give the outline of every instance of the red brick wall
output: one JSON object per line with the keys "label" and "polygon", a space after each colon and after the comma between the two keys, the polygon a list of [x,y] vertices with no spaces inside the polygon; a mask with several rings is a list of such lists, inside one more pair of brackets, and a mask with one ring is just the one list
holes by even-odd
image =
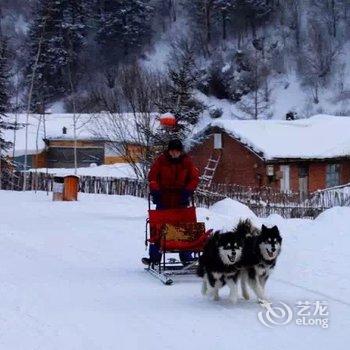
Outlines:
{"label": "red brick wall", "polygon": [[[312,192],[318,189],[322,189],[326,188],[326,177],[327,165],[330,162],[320,162],[318,163],[314,163],[310,164],[309,192]],[[350,182],[350,160],[342,160],[344,161],[335,162],[341,164],[340,184],[345,184]]]}
{"label": "red brick wall", "polygon": [[[290,182],[291,190],[295,192],[299,191],[299,165],[304,164],[309,164],[309,173],[308,188],[309,192],[313,192],[317,190],[326,188],[326,170],[328,162],[312,162],[308,163],[290,163]],[[346,160],[339,162],[342,166],[341,167],[341,184],[350,183],[350,160]],[[280,187],[280,181],[278,180],[271,185],[278,190]],[[275,171],[279,171],[279,165],[275,165]]]}
{"label": "red brick wall", "polygon": [[[296,163],[298,162],[288,163],[282,163],[275,166],[275,171],[279,171],[281,165],[290,165],[290,190],[294,192],[299,192],[299,165],[308,165],[309,167],[308,192],[312,192],[318,189],[324,189],[326,186],[326,163],[319,162],[317,163]],[[274,183],[273,187],[278,190],[280,189],[280,180],[278,180]]]}
{"label": "red brick wall", "polygon": [[350,183],[350,160],[345,160],[347,161],[343,161],[341,171],[341,183],[344,184]]}
{"label": "red brick wall", "polygon": [[[228,183],[237,184],[245,186],[259,186],[259,184],[271,186],[277,190],[280,190],[280,179],[269,182],[266,172],[266,164],[256,155],[240,143],[223,132],[223,143],[222,156],[214,178],[214,182],[221,183]],[[309,172],[308,191],[312,192],[317,190],[326,188],[326,170],[327,162],[295,162],[287,163],[274,164],[274,174],[280,171],[280,165],[290,165],[290,189],[294,192],[299,191],[299,165],[309,165]],[[213,151],[213,141],[214,137],[211,136],[202,143],[193,148],[190,153],[201,174],[202,174],[205,167]],[[341,184],[350,183],[350,160],[341,161]],[[262,176],[259,183],[258,175]]]}
{"label": "red brick wall", "polygon": [[[265,175],[266,172],[264,163],[261,159],[237,141],[228,136],[227,134],[223,133],[223,148],[220,162],[215,174],[213,181],[219,183],[232,183],[247,186],[258,186],[259,184],[258,174],[260,174],[262,183],[266,182]],[[193,148],[190,153],[194,160],[195,164],[199,167],[201,174],[208,161],[213,150],[213,136],[211,136],[201,144]]]}
{"label": "red brick wall", "polygon": [[[297,163],[280,163],[274,165],[274,173],[277,174],[280,172],[280,165],[289,165],[290,167],[290,190],[294,192],[299,190],[299,167]],[[268,185],[270,186],[277,190],[280,190],[281,186],[280,184],[281,180],[279,178],[275,178],[273,182]]]}
{"label": "red brick wall", "polygon": [[298,164],[295,163],[293,164],[294,163],[290,164],[290,186],[291,191],[296,192],[300,191],[299,190],[299,168]]}
{"label": "red brick wall", "polygon": [[327,163],[317,162],[319,163],[310,163],[309,168],[309,192],[313,192],[317,190],[318,189],[322,189],[326,188],[326,169]]}
{"label": "red brick wall", "polygon": [[202,174],[207,163],[212,153],[213,149],[213,136],[210,137],[203,142],[191,149],[189,153],[193,160],[196,166],[199,168],[200,174]]}

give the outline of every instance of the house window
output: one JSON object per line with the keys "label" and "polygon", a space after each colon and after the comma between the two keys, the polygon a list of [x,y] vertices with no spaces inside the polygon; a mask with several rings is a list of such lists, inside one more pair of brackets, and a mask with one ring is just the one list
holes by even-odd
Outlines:
{"label": "house window", "polygon": [[327,165],[326,174],[326,186],[328,187],[332,187],[340,185],[340,164],[329,164]]}
{"label": "house window", "polygon": [[305,199],[308,193],[309,183],[309,167],[306,165],[299,165],[298,170],[298,175],[299,189],[300,197],[303,201]]}
{"label": "house window", "polygon": [[[47,154],[48,164],[49,167],[66,168],[70,168],[74,167],[74,149],[66,147],[50,147]],[[78,166],[87,166],[94,162],[98,165],[103,164],[104,158],[104,148],[94,148],[77,148],[77,158]]]}
{"label": "house window", "polygon": [[281,165],[280,167],[280,171],[282,175],[281,179],[280,180],[280,188],[281,192],[289,192],[290,190],[290,166],[288,165]]}
{"label": "house window", "polygon": [[214,136],[214,149],[222,149],[222,134],[219,133],[215,133]]}
{"label": "house window", "polygon": [[303,178],[308,177],[309,171],[309,167],[304,165],[300,165],[298,168],[298,172],[299,178]]}

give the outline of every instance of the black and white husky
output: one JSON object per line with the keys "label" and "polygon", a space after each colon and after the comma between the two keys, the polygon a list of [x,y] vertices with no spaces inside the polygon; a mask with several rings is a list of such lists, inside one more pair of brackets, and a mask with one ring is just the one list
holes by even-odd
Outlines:
{"label": "black and white husky", "polygon": [[203,254],[201,255],[197,272],[198,276],[203,277],[202,286],[202,294],[204,295],[208,293],[213,296],[214,300],[219,300],[219,289],[227,284],[230,289],[229,299],[235,304],[238,298],[237,281],[239,275],[239,271],[238,267],[242,256],[246,229],[245,230],[242,223],[240,223],[235,230],[223,233],[215,232],[213,236],[210,237],[204,248]]}
{"label": "black and white husky", "polygon": [[257,236],[256,231],[254,233],[247,231],[245,241],[241,262],[240,263],[241,267],[239,276],[241,281],[242,295],[247,301],[249,298],[247,283],[251,287],[260,301],[266,300],[265,287],[266,282],[274,268],[281,250],[282,239],[278,227],[276,226],[269,228],[264,225],[262,225],[261,231]]}

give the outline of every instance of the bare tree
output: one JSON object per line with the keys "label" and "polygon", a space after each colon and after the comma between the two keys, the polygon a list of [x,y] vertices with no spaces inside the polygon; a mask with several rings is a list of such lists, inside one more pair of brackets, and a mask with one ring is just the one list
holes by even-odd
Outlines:
{"label": "bare tree", "polygon": [[303,58],[302,75],[305,84],[310,87],[313,98],[313,103],[318,104],[319,102],[319,92],[322,87],[325,86],[335,63],[337,57],[340,52],[339,46],[329,35],[320,22],[316,21],[311,21],[309,25],[309,39],[303,50]]}
{"label": "bare tree", "polygon": [[113,151],[113,153],[118,155],[127,163],[131,166],[137,178],[142,179],[146,178],[149,170],[150,165],[155,155],[154,143],[151,135],[152,135],[155,125],[155,119],[150,113],[111,113],[107,112],[100,116],[93,121],[96,128],[95,134],[107,141],[106,146],[107,151]]}
{"label": "bare tree", "polygon": [[[115,153],[120,155],[126,163],[131,166],[137,178],[143,179],[146,178],[151,164],[155,156],[157,143],[155,131],[157,122],[154,110],[157,100],[160,96],[161,84],[161,79],[158,75],[148,71],[140,69],[136,64],[132,66],[120,69],[118,76],[118,85],[120,90],[113,92],[114,99],[113,104],[113,109],[111,109],[109,101],[110,95],[104,96],[99,93],[99,97],[103,99],[106,112],[94,120],[95,128],[95,134],[101,138],[107,140],[107,147]],[[117,105],[117,111],[114,109]]]}
{"label": "bare tree", "polygon": [[41,53],[43,39],[46,27],[46,17],[43,17],[41,35],[39,41],[37,53],[32,69],[31,80],[28,94],[28,98],[26,114],[25,138],[25,147],[24,164],[24,168],[25,174],[24,172],[23,191],[27,190],[26,189],[27,177],[26,173],[28,165],[28,135],[29,121],[29,117],[31,110],[31,106],[33,91],[35,77],[38,64]]}
{"label": "bare tree", "polygon": [[338,32],[338,28],[342,13],[344,9],[342,5],[342,1],[338,0],[325,0],[321,1],[315,0],[311,0],[311,14],[323,22],[327,29],[329,35],[336,39]]}
{"label": "bare tree", "polygon": [[[76,103],[75,88],[72,75],[71,63],[70,59],[67,65],[68,71],[68,77],[71,95],[71,99],[73,111],[73,132],[74,146],[73,150],[74,158],[74,174],[77,175],[78,160],[77,157],[77,127],[78,117],[76,113]],[[70,51],[70,57],[72,57],[72,47],[71,40],[69,40]]]}
{"label": "bare tree", "polygon": [[270,98],[272,89],[269,85],[269,78],[273,72],[274,57],[278,52],[278,42],[272,42],[264,37],[253,39],[253,48],[250,52],[249,69],[249,74],[247,76],[247,82],[246,82],[250,89],[250,93],[245,96],[241,101],[237,103],[238,108],[248,116],[248,118],[255,119],[261,118],[265,119],[270,117],[270,111],[269,111],[271,104]]}
{"label": "bare tree", "polygon": [[295,45],[297,49],[297,51],[300,47],[301,43],[301,11],[302,13],[301,5],[301,1],[303,0],[286,0],[284,7],[285,10],[284,13],[288,27],[293,31],[295,40]]}
{"label": "bare tree", "polygon": [[190,15],[193,19],[193,20],[197,25],[196,35],[197,39],[199,38],[202,43],[204,51],[206,55],[210,55],[211,51],[211,45],[213,33],[213,21],[215,0],[194,0],[190,2],[183,0],[183,6],[189,9]]}
{"label": "bare tree", "polygon": [[[271,104],[269,100],[271,93],[271,89],[265,90],[260,89],[256,89],[249,94],[244,97],[238,104],[239,109],[248,117],[238,118],[241,119],[269,119],[271,116],[270,110]],[[267,98],[268,95],[268,100]]]}
{"label": "bare tree", "polygon": [[[13,126],[14,125],[13,131],[12,150],[12,160],[14,160],[16,155],[16,143],[17,139],[18,121],[18,112],[20,108],[19,101],[20,86],[19,77],[19,70],[17,66],[17,70],[14,76],[14,88],[15,98],[14,111],[15,115],[14,120]],[[14,187],[14,179],[15,173],[16,172],[12,171],[11,178],[11,188],[13,191]]]}

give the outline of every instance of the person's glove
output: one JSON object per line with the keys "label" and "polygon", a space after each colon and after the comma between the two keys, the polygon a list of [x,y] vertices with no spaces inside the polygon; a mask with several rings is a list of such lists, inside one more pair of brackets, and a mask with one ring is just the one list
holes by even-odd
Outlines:
{"label": "person's glove", "polygon": [[180,202],[181,206],[187,206],[189,205],[190,197],[194,194],[192,193],[194,192],[183,189],[181,192],[180,198]]}
{"label": "person's glove", "polygon": [[158,205],[160,204],[160,191],[151,191],[152,201],[153,204]]}

